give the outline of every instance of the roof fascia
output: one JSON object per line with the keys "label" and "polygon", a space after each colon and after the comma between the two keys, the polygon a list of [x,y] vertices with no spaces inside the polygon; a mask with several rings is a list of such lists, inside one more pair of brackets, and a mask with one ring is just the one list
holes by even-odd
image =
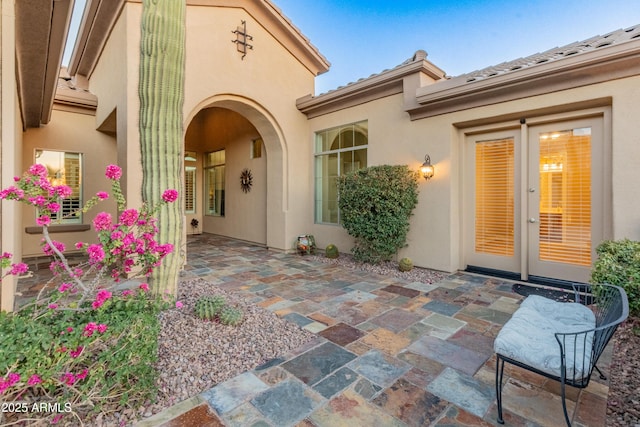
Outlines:
{"label": "roof fascia", "polygon": [[[271,34],[315,76],[328,71],[330,64],[300,31],[269,0],[187,0],[187,6],[199,6],[241,8],[245,10]],[[88,0],[81,23],[78,37],[73,52],[69,66],[70,75],[78,74],[90,77],[113,27],[125,4],[126,3],[142,3],[142,0]]]}
{"label": "roof fascia", "polygon": [[[54,1],[49,7],[31,3],[23,2],[16,5],[16,59],[19,96],[25,128],[37,127],[50,121],[52,107],[62,60],[64,47],[72,11],[73,2],[69,0]],[[49,28],[35,32],[39,36],[34,39],[34,32],[29,29],[34,22],[46,22]]]}
{"label": "roof fascia", "polygon": [[416,89],[416,99],[419,106],[407,110],[412,120],[534,96],[636,75],[640,74],[640,42],[634,41],[612,46],[598,51],[593,51],[510,73],[467,83],[466,77],[456,78],[433,85],[423,87]]}
{"label": "roof fascia", "polygon": [[445,78],[445,72],[427,60],[418,60],[381,73],[315,97],[310,95],[300,98],[296,101],[297,108],[309,118],[315,117],[358,105],[391,95],[402,93],[404,89],[405,77],[422,74],[433,80],[439,80]]}
{"label": "roof fascia", "polygon": [[87,0],[76,40],[68,68],[69,74],[73,76],[78,74],[89,78],[94,70],[100,56],[116,21],[128,0]]}

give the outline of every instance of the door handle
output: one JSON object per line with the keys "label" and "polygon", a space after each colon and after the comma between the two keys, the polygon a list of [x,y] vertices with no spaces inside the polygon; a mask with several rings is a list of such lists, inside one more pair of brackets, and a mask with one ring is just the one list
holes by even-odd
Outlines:
{"label": "door handle", "polygon": [[534,218],[532,217],[528,219],[528,222],[531,223],[535,223],[537,220]]}

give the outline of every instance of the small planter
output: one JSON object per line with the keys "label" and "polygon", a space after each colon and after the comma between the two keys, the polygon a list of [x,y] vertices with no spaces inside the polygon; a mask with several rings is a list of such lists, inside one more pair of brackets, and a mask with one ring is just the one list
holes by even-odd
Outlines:
{"label": "small planter", "polygon": [[314,254],[316,248],[315,239],[313,235],[300,235],[297,239],[296,247],[297,251],[301,255],[310,254]]}

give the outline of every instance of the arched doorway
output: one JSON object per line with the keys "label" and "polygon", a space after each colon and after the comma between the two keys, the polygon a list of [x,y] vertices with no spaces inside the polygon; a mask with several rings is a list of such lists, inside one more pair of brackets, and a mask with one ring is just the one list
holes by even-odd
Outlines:
{"label": "arched doorway", "polygon": [[187,118],[185,137],[185,183],[191,185],[189,177],[193,178],[193,186],[185,189],[185,195],[194,194],[195,201],[187,211],[187,232],[193,231],[190,225],[192,217],[198,219],[200,231],[209,232],[281,249],[285,249],[285,218],[286,204],[285,185],[286,175],[284,158],[286,150],[281,131],[272,116],[258,104],[247,98],[231,95],[218,95],[202,101]]}

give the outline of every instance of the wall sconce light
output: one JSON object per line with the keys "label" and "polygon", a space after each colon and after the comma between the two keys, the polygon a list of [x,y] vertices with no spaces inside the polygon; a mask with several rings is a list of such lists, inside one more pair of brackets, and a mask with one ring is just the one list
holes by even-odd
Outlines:
{"label": "wall sconce light", "polygon": [[421,172],[423,177],[427,180],[428,180],[434,176],[434,174],[435,170],[433,165],[431,165],[430,155],[425,155],[425,161],[422,165],[420,169]]}

